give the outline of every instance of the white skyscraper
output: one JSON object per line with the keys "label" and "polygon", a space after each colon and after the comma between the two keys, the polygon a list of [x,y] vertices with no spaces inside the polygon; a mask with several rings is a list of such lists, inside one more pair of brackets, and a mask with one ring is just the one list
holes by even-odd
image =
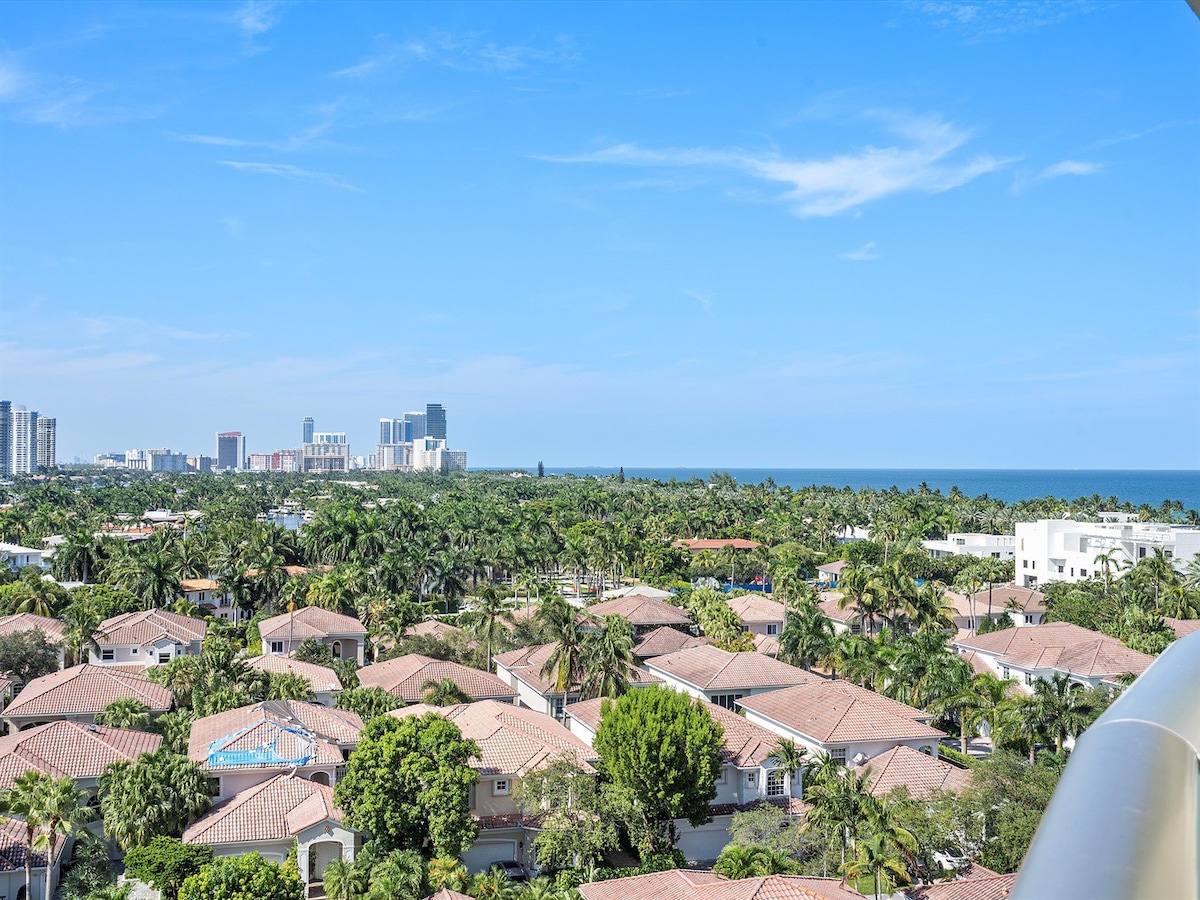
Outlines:
{"label": "white skyscraper", "polygon": [[40,469],[49,470],[57,468],[56,455],[56,418],[40,416],[36,422],[37,436],[37,464]]}
{"label": "white skyscraper", "polygon": [[32,474],[38,472],[38,447],[37,443],[38,431],[37,424],[39,416],[37,411],[29,410],[24,405],[17,405],[12,408],[12,473],[17,474]]}

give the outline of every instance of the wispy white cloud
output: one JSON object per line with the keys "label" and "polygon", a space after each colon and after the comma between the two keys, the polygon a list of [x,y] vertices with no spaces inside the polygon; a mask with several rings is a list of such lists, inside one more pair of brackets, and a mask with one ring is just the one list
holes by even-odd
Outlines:
{"label": "wispy white cloud", "polygon": [[112,85],[91,82],[72,76],[56,76],[33,71],[13,52],[0,53],[0,103],[10,106],[17,118],[31,123],[66,128],[117,124],[153,118],[161,114],[161,108],[125,106],[108,98],[115,91]]}
{"label": "wispy white cloud", "polygon": [[1192,127],[1200,125],[1200,118],[1190,120],[1180,120],[1161,123],[1140,130],[1123,132],[1108,138],[1101,139],[1088,146],[1087,150],[1092,150],[1127,142],[1134,141],[1161,131],[1184,127]]}
{"label": "wispy white cloud", "polygon": [[573,36],[561,34],[545,45],[488,42],[481,33],[452,34],[444,32],[433,32],[423,37],[397,41],[385,34],[376,39],[377,48],[356,63],[332,72],[332,77],[347,79],[364,79],[376,77],[417,63],[442,66],[455,69],[509,73],[525,69],[537,63],[564,63],[580,58]]}
{"label": "wispy white cloud", "polygon": [[1067,159],[1047,166],[1032,176],[1024,173],[1017,173],[1012,189],[1014,193],[1021,193],[1040,183],[1066,176],[1089,176],[1102,173],[1107,167],[1107,163]]}
{"label": "wispy white cloud", "polygon": [[246,35],[253,36],[261,34],[271,30],[279,23],[282,13],[283,4],[277,0],[248,0],[233,13],[232,20]]}
{"label": "wispy white cloud", "polygon": [[1041,28],[1058,24],[1072,17],[1089,13],[1101,8],[1099,4],[1085,0],[988,0],[974,3],[951,0],[923,0],[906,6],[938,28],[957,33],[969,42],[1001,38],[1034,31]]}
{"label": "wispy white cloud", "polygon": [[934,116],[917,117],[876,110],[866,116],[880,122],[896,143],[890,146],[867,146],[853,152],[820,159],[791,158],[781,154],[736,150],[713,151],[705,148],[650,150],[626,142],[575,156],[541,156],[545,161],[636,166],[689,167],[704,166],[738,170],[765,181],[784,186],[784,197],[799,216],[832,216],[898,193],[913,192],[932,194],[947,191],[1002,168],[1012,161],[985,154],[964,160],[959,152],[971,137],[967,130]]}
{"label": "wispy white cloud", "polygon": [[839,258],[855,261],[873,261],[878,259],[879,255],[876,250],[874,242],[868,242],[861,247],[855,250],[847,251],[839,254]]}
{"label": "wispy white cloud", "polygon": [[696,301],[706,312],[712,310],[713,295],[708,292],[700,292],[686,289],[682,292],[687,296]]}
{"label": "wispy white cloud", "polygon": [[333,174],[304,169],[288,164],[220,160],[218,163],[236,170],[256,174],[262,174],[310,183],[319,184],[362,194],[362,189]]}

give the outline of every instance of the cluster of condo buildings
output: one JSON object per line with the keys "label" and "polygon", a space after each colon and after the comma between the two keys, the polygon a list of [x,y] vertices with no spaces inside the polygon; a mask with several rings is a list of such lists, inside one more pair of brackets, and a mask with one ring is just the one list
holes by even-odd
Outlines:
{"label": "cluster of condo buildings", "polygon": [[443,474],[467,469],[467,451],[449,449],[447,442],[446,410],[441,404],[430,403],[423,412],[409,412],[398,418],[381,418],[379,440],[372,455],[352,455],[346,432],[316,431],[313,417],[303,418],[301,440],[298,447],[248,453],[245,434],[240,431],[217,432],[215,455],[188,455],[165,448],[129,450],[123,453],[104,453],[94,457],[94,464],[105,467],[157,472],[292,472],[334,474],[363,469],[398,472],[433,472]]}
{"label": "cluster of condo buildings", "polygon": [[45,416],[20,404],[15,405],[9,400],[0,400],[0,478],[16,474],[32,474],[56,468],[56,418]]}

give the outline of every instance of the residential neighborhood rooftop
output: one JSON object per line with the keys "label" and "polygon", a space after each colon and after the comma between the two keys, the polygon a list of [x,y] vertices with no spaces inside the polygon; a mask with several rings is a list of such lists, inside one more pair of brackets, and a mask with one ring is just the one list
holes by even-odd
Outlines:
{"label": "residential neighborhood rooftop", "polygon": [[277,674],[294,674],[307,680],[311,686],[314,693],[339,692],[343,687],[337,673],[331,668],[317,664],[300,661],[290,657],[268,654],[264,654],[247,659],[247,665],[254,670]]}
{"label": "residential neighborhood rooftop", "polygon": [[705,644],[654,658],[646,663],[647,668],[673,677],[703,690],[772,688],[796,685],[820,679],[815,675],[754,651],[732,652]]}
{"label": "residential neighborhood rooftop", "polygon": [[996,874],[958,879],[951,881],[905,888],[904,893],[911,900],[1007,900],[1017,879],[1017,873],[1011,874]]}
{"label": "residential neighborhood rooftop", "polygon": [[186,645],[195,641],[202,641],[206,634],[207,624],[206,620],[155,609],[127,613],[110,618],[101,623],[95,635],[95,640],[98,646],[131,645],[141,646],[157,642],[168,637],[173,643]]}
{"label": "residential neighborhood rooftop", "polygon": [[342,822],[342,814],[334,802],[333,788],[290,773],[281,774],[246,789],[219,803],[185,830],[181,839],[188,844],[237,844],[286,839],[297,835],[304,830],[327,820]]}
{"label": "residential neighborhood rooftop", "polygon": [[97,714],[112,701],[122,698],[133,698],[145,703],[154,714],[168,711],[174,703],[174,696],[170,691],[141,674],[116,667],[81,664],[32,680],[3,712],[6,718],[33,718]]}
{"label": "residential neighborhood rooftop", "polygon": [[886,741],[919,738],[940,739],[945,734],[923,722],[930,714],[886,697],[845,680],[814,679],[809,683],[756,695],[737,701],[740,706],[822,744],[847,742]]}
{"label": "residential neighborhood rooftop", "polygon": [[[511,671],[515,677],[543,694],[551,693],[553,686],[550,681],[540,673],[554,651],[556,644],[550,643],[522,648],[497,654],[493,658],[494,663]],[[640,669],[633,669],[630,674],[631,684],[643,684],[661,681],[653,674]],[[577,683],[571,686],[571,690],[577,691],[581,685]]]}
{"label": "residential neighborhood rooftop", "polygon": [[290,613],[286,613],[266,619],[259,623],[259,632],[262,639],[275,638],[302,639],[306,637],[327,637],[337,635],[366,635],[367,629],[361,622],[352,617],[312,606],[307,606]]}
{"label": "residential neighborhood rooftop", "polygon": [[863,900],[863,895],[843,884],[840,879],[803,876],[770,875],[732,880],[710,871],[673,869],[666,871],[579,885],[579,891],[584,900]]}
{"label": "residential neighborhood rooftop", "polygon": [[727,602],[729,606],[739,617],[744,624],[759,623],[774,623],[781,622],[785,619],[786,611],[784,604],[758,594],[748,594],[730,598]]}
{"label": "residential neighborhood rooftop", "polygon": [[552,718],[544,714],[508,703],[488,700],[445,707],[436,707],[418,704],[391,711],[388,715],[400,718],[431,713],[447,718],[458,726],[464,738],[474,740],[481,749],[478,770],[481,774],[521,776],[541,768],[560,758],[572,759],[583,771],[594,772],[592,765],[597,756],[589,746]]}
{"label": "residential neighborhood rooftop", "polygon": [[426,682],[438,682],[448,678],[473,700],[502,699],[510,702],[517,696],[513,688],[494,675],[456,662],[435,659],[417,654],[409,654],[359,669],[357,673],[363,687],[380,687],[410,703],[420,703],[427,691]]}
{"label": "residential neighborhood rooftop", "polygon": [[1053,669],[1088,678],[1111,678],[1126,674],[1140,675],[1153,661],[1153,657],[1127,647],[1115,638],[1065,622],[1054,622],[1040,625],[1006,629],[964,639],[959,642],[960,648],[992,654],[1002,662],[1026,669]]}
{"label": "residential neighborhood rooftop", "polygon": [[356,744],[363,725],[361,718],[354,713],[304,701],[287,700],[283,701],[265,701],[198,719],[192,725],[188,749],[188,758],[211,769],[248,768],[276,768],[289,765],[339,765],[344,761],[342,748]]}
{"label": "residential neighborhood rooftop", "polygon": [[619,615],[626,619],[636,628],[642,628],[668,625],[691,626],[692,620],[687,612],[662,600],[640,595],[630,595],[600,602],[589,607],[587,611],[592,616]]}
{"label": "residential neighborhood rooftop", "polygon": [[64,721],[56,721],[0,737],[0,790],[10,788],[17,777],[27,771],[37,771],[57,778],[70,777],[76,780],[100,778],[111,763],[136,760],[141,754],[155,752],[163,742],[160,735],[136,730],[115,728]]}
{"label": "residential neighborhood rooftop", "polygon": [[642,659],[669,654],[691,647],[709,643],[709,638],[702,636],[695,636],[672,626],[662,626],[646,633],[632,648],[633,655]]}
{"label": "residential neighborhood rooftop", "polygon": [[870,794],[882,797],[897,787],[904,786],[912,798],[924,798],[939,790],[958,792],[966,788],[970,780],[969,771],[906,746],[898,746],[869,760],[854,769],[857,773],[867,775],[871,780]]}
{"label": "residential neighborhood rooftop", "polygon": [[66,624],[60,620],[31,613],[17,613],[12,615],[0,616],[0,636],[8,635],[16,632],[32,630],[39,630],[45,635],[47,642],[60,644],[65,640]]}
{"label": "residential neighborhood rooftop", "polygon": [[462,633],[462,629],[448,623],[435,619],[429,619],[409,627],[405,632],[405,637],[412,637],[425,636],[443,639],[452,634]]}

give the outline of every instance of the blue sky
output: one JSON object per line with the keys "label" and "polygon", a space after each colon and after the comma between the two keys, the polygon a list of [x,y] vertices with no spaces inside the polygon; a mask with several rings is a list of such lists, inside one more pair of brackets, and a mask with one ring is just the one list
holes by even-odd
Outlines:
{"label": "blue sky", "polygon": [[60,459],[150,445],[211,454],[216,430],[244,430],[251,452],[296,444],[303,415],[325,430],[346,430],[356,453],[372,453],[378,418],[441,401],[449,410],[450,445],[470,451],[472,465],[600,465],[1200,468],[1200,23],[1184,3],[550,4],[8,4],[0,32],[0,395],[58,417]]}

